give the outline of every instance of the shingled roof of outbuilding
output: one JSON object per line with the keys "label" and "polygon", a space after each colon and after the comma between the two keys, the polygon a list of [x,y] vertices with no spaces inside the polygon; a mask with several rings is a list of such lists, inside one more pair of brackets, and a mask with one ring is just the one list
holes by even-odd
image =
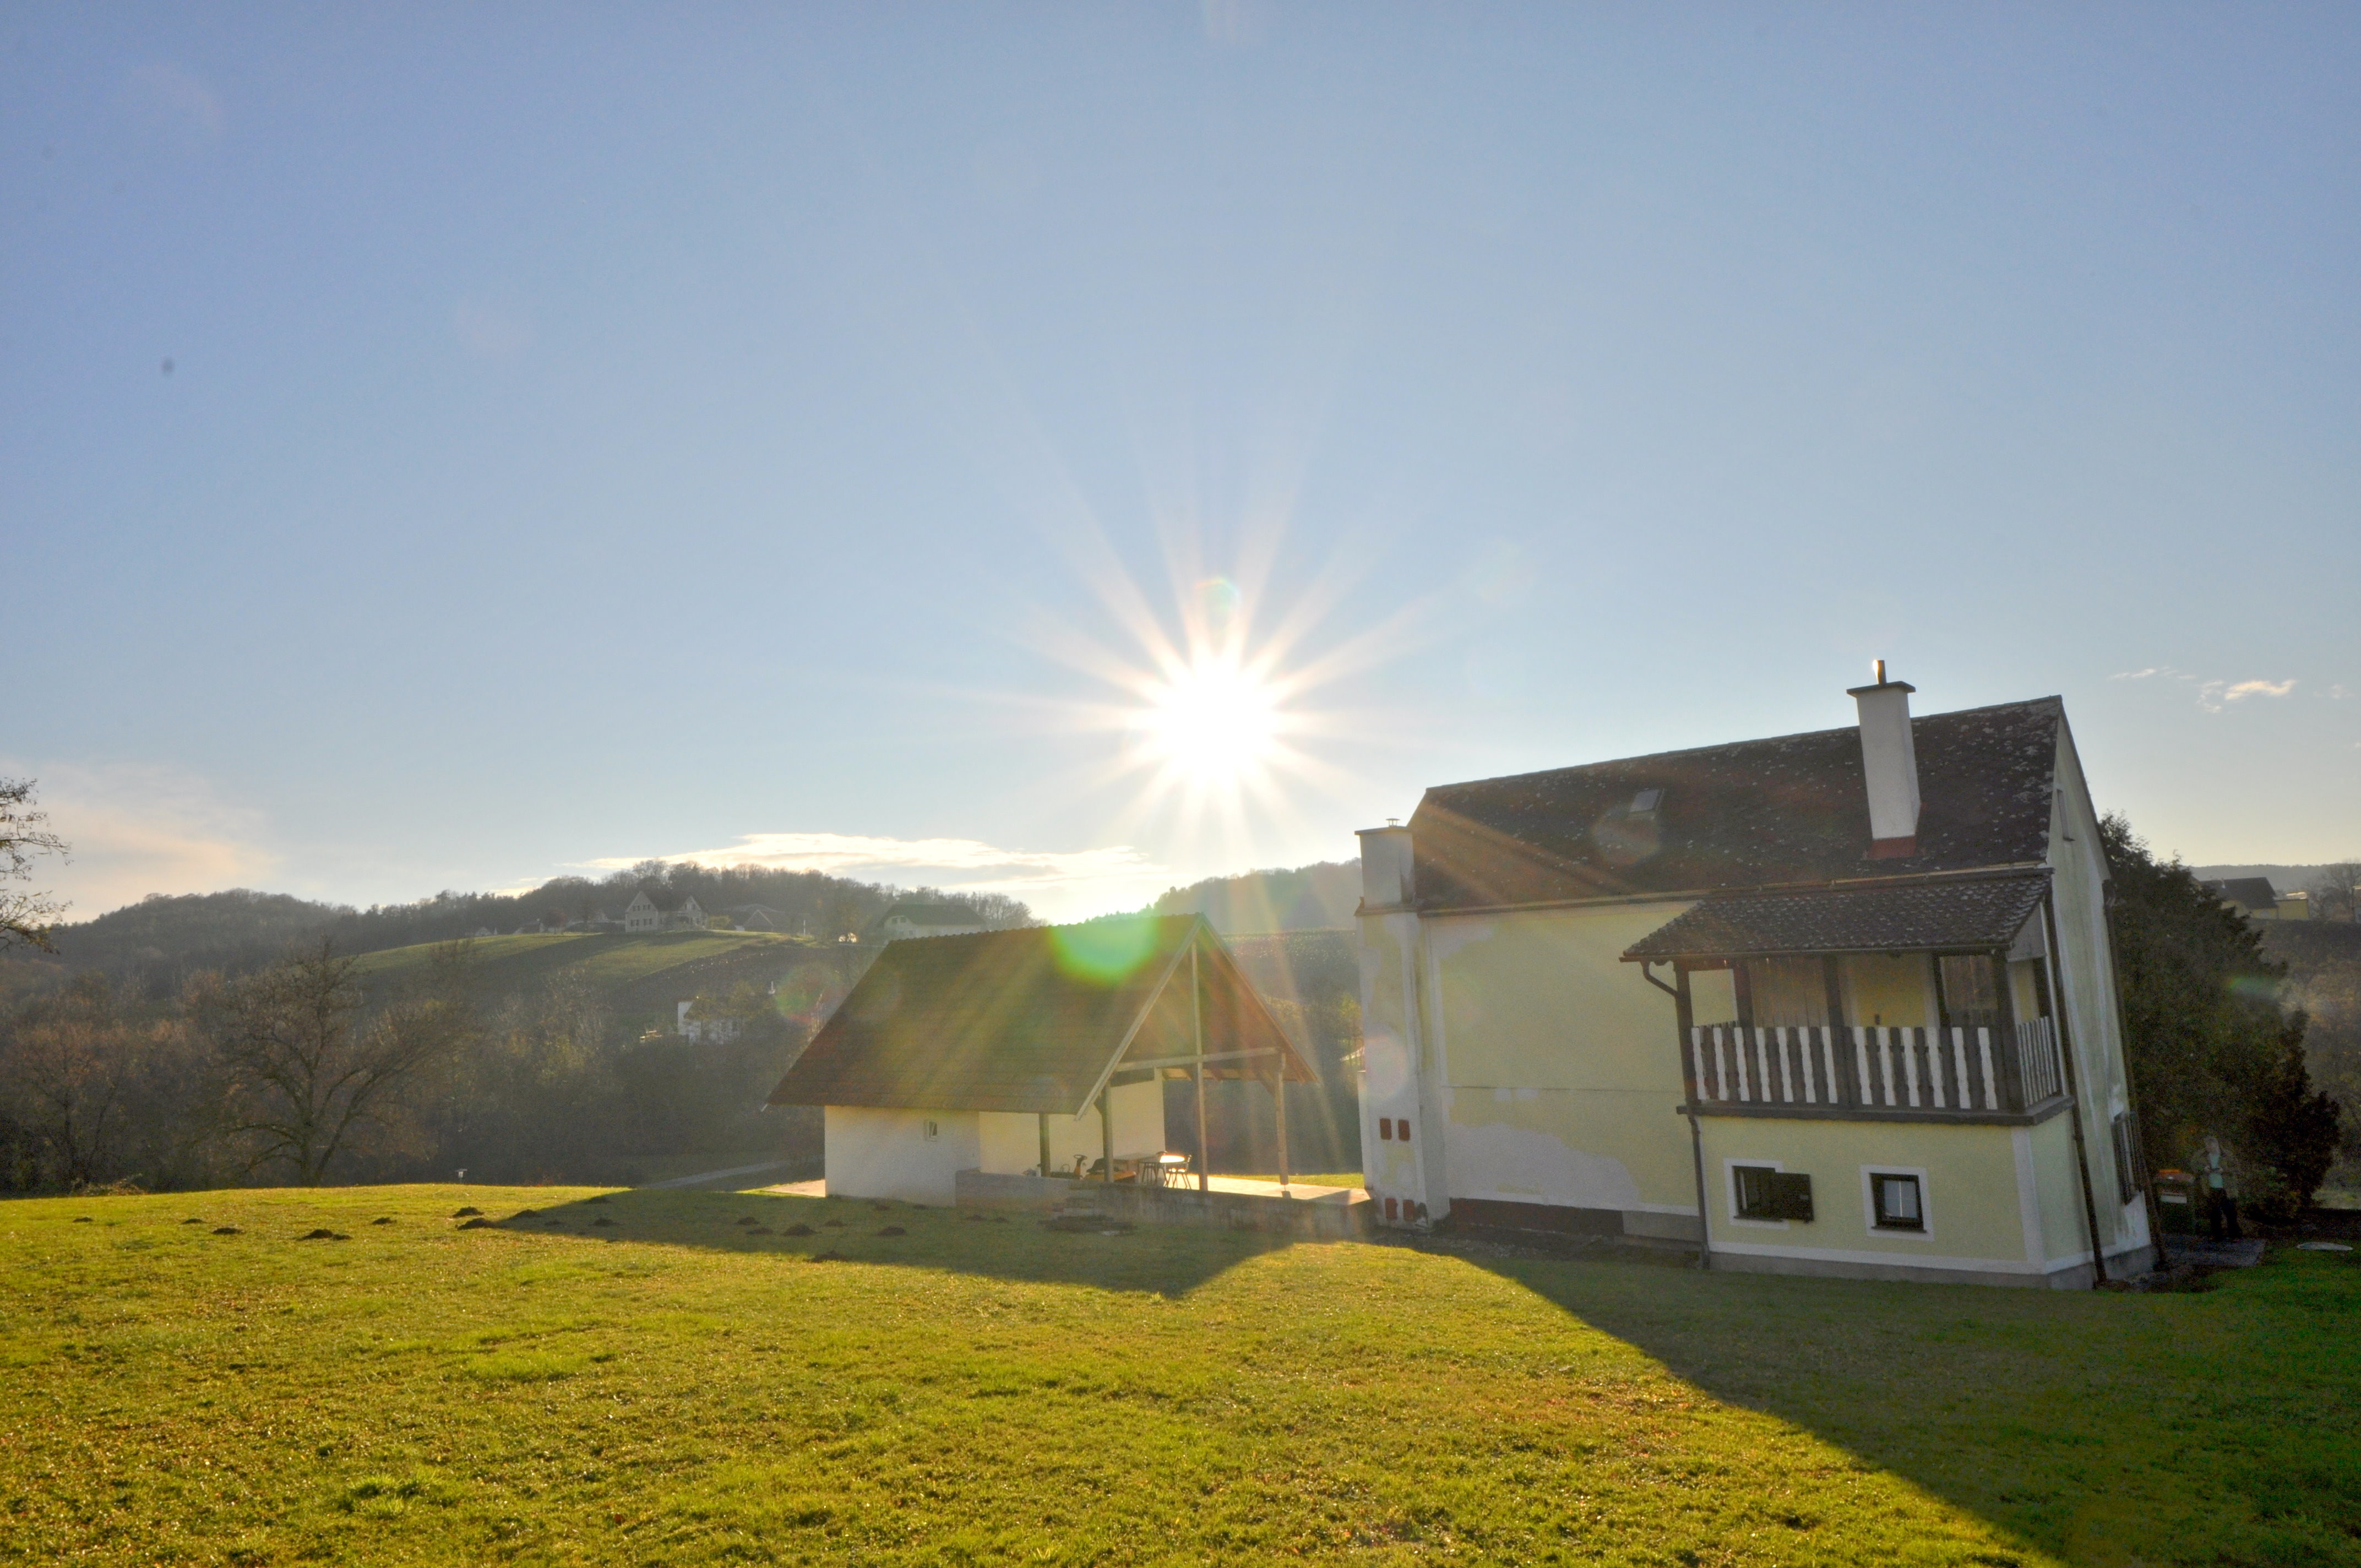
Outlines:
{"label": "shingled roof of outbuilding", "polygon": [[1418,906],[1428,909],[1481,908],[1653,894],[1707,893],[2040,863],[2046,859],[2063,703],[2049,697],[1914,718],[1913,729],[1922,805],[1915,855],[1904,860],[1873,860],[1858,728],[1852,727],[1697,749],[1428,789],[1411,819]]}
{"label": "shingled roof of outbuilding", "polygon": [[2274,885],[2265,876],[2205,882],[2202,885],[2215,893],[2222,900],[2248,911],[2276,911],[2278,896]]}
{"label": "shingled roof of outbuilding", "polygon": [[1758,957],[1783,954],[1990,949],[2008,947],[2040,904],[2046,874],[1975,877],[1894,886],[1728,895],[1705,899],[1626,950],[1624,959],[1658,961],[1677,959]]}
{"label": "shingled roof of outbuilding", "polygon": [[[1276,1049],[1290,1080],[1312,1081],[1316,1075],[1281,1033],[1267,1006],[1209,927],[1195,915],[1024,928],[891,943],[882,952],[772,1093],[768,1103],[1077,1114],[1086,1108],[1130,1035],[1126,1061],[1191,1055],[1194,1048],[1186,954],[1194,937],[1202,982],[1202,1030],[1207,1053]],[[1209,1077],[1269,1076],[1269,1058],[1213,1064]]]}

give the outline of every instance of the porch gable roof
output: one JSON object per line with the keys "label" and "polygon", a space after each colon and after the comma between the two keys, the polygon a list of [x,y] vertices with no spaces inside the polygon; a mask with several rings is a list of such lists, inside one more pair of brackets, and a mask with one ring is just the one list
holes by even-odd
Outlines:
{"label": "porch gable roof", "polygon": [[1211,928],[1197,916],[1134,917],[1061,927],[1030,927],[888,944],[786,1073],[768,1100],[769,1104],[1080,1114],[1122,1062],[1145,1063],[1191,1056],[1195,1043],[1187,972],[1192,941],[1202,981],[1202,1018],[1205,1051],[1229,1057],[1208,1067],[1208,1077],[1268,1076],[1273,1052],[1288,1080],[1311,1082],[1316,1077]]}

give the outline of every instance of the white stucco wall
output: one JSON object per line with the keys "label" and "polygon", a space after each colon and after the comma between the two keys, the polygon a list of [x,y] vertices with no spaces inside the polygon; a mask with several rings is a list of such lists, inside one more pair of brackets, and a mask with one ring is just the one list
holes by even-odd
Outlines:
{"label": "white stucco wall", "polygon": [[[980,1168],[991,1174],[1012,1175],[1035,1171],[1039,1164],[1040,1119],[1030,1113],[980,1113]],[[1164,1146],[1163,1102],[1160,1084],[1152,1081],[1116,1086],[1111,1090],[1116,1157],[1125,1159],[1161,1152]],[[1099,1114],[1094,1105],[1079,1119],[1063,1113],[1048,1116],[1052,1169],[1072,1171],[1078,1156],[1087,1164],[1100,1157],[1103,1146]]]}
{"label": "white stucco wall", "polygon": [[[881,1110],[829,1106],[826,1108],[824,1124],[825,1177],[829,1195],[901,1200],[916,1203],[949,1206],[955,1201],[955,1172],[981,1165],[979,1115],[971,1112]],[[936,1130],[930,1138],[926,1130],[931,1123]]]}

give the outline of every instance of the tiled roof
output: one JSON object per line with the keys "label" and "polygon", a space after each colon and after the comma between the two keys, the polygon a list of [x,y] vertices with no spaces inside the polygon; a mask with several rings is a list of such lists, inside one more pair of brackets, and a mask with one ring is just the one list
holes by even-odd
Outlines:
{"label": "tiled roof", "polygon": [[2238,905],[2246,910],[2276,910],[2278,894],[2268,878],[2235,878],[2204,883],[2204,886],[2217,894],[2224,902]]}
{"label": "tiled roof", "polygon": [[1986,877],[1895,886],[1718,896],[1702,901],[1625,951],[1624,959],[1724,958],[1778,954],[1981,949],[2008,947],[2039,904],[2048,878],[2038,875]]}
{"label": "tiled roof", "polygon": [[1852,727],[1431,788],[1411,819],[1420,907],[1470,908],[1657,893],[1732,890],[2041,862],[2045,859],[2062,704],[2054,697],[1915,718],[1914,732],[1922,803],[1916,853],[1908,859],[1872,861],[1858,729]]}
{"label": "tiled roof", "polygon": [[[888,945],[772,1093],[770,1104],[1079,1113],[1134,1022],[1155,996],[1156,1007],[1134,1040],[1126,1059],[1188,1055],[1193,1050],[1185,946],[1198,932],[1205,1048],[1209,1053],[1281,1047],[1290,1079],[1312,1079],[1212,929],[1190,916],[1095,922],[1078,927],[1029,927]],[[1158,997],[1156,986],[1170,970],[1174,981]],[[1242,1070],[1268,1074],[1268,1058]],[[1235,1076],[1242,1067],[1233,1062],[1218,1073]]]}

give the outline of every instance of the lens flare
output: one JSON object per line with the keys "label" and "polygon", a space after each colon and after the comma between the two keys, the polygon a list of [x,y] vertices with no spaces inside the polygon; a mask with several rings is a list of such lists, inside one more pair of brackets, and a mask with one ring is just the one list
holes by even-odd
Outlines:
{"label": "lens flare", "polygon": [[1273,759],[1284,722],[1278,694],[1271,684],[1231,657],[1201,654],[1192,663],[1153,680],[1144,693],[1145,704],[1135,721],[1150,751],[1168,774],[1208,784],[1235,784],[1268,766]]}

